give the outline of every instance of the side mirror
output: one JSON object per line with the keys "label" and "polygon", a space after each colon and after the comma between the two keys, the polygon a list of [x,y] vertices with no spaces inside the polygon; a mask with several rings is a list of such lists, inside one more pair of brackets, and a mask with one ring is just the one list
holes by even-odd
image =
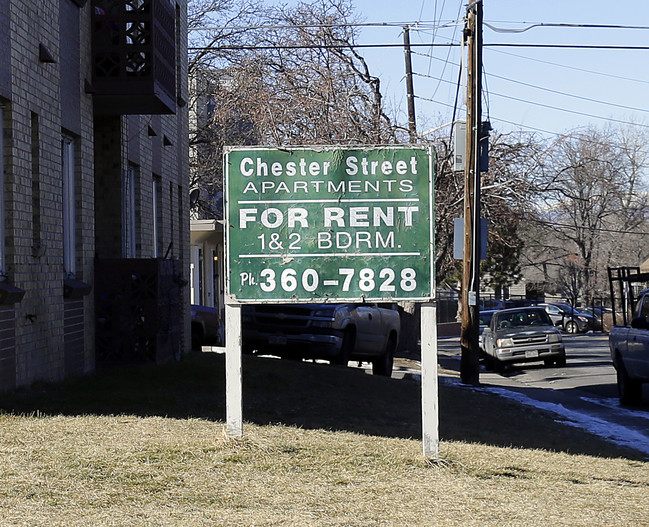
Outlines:
{"label": "side mirror", "polygon": [[631,327],[637,329],[645,329],[643,330],[649,329],[649,325],[646,317],[636,317],[632,319],[631,323]]}

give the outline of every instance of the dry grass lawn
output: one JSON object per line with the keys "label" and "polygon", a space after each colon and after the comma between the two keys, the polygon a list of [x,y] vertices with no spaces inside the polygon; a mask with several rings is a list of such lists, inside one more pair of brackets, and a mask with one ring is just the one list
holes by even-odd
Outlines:
{"label": "dry grass lawn", "polygon": [[454,386],[441,386],[440,403],[442,460],[432,464],[421,455],[418,384],[368,376],[356,370],[247,357],[244,364],[245,438],[234,441],[223,434],[223,356],[194,354],[178,364],[110,372],[53,386],[40,386],[3,398],[0,419],[0,525],[38,526],[196,526],[201,525],[258,526],[432,526],[610,526],[649,525],[649,464],[635,453],[614,447],[592,436],[554,422],[552,417],[493,396]]}

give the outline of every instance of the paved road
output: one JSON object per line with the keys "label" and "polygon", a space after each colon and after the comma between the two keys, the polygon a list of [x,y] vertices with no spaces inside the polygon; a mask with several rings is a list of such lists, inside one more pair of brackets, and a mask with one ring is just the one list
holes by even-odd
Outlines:
{"label": "paved road", "polygon": [[[523,400],[531,400],[546,408],[558,410],[569,420],[577,421],[583,418],[610,439],[635,444],[643,451],[649,454],[649,385],[644,385],[643,404],[636,408],[621,407],[617,398],[616,375],[609,356],[607,335],[594,333],[584,335],[564,336],[567,358],[566,368],[544,367],[542,363],[533,363],[525,365],[516,365],[502,374],[481,370],[480,379],[482,385],[517,393]],[[458,377],[460,358],[459,338],[439,340],[438,349],[441,377]]]}

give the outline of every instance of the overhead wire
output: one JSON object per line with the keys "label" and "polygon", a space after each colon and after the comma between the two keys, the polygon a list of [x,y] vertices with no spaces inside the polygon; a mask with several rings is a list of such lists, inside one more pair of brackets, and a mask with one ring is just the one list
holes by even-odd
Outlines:
{"label": "overhead wire", "polygon": [[638,83],[649,84],[648,80],[633,78],[597,71],[581,68],[579,66],[567,65],[532,57],[519,55],[514,53],[497,49],[494,49],[493,52],[506,55],[524,59],[530,61],[562,68],[568,69],[572,71],[578,71],[595,75]]}
{"label": "overhead wire", "polygon": [[603,101],[583,96],[560,91],[527,83],[491,73],[490,77],[496,78],[520,85],[547,92],[584,101],[589,102],[635,111],[649,113],[649,109],[628,106],[611,102]]}
{"label": "overhead wire", "polygon": [[[625,76],[599,71],[592,70],[573,65],[568,65],[536,58],[534,57],[526,56],[498,49],[494,49],[489,51],[491,52],[506,55],[529,61],[547,65],[559,68],[567,69],[571,71],[577,71],[599,76],[643,84],[649,84],[649,80],[642,79]],[[439,61],[443,60],[431,54],[418,51],[412,51],[413,55],[423,56],[430,59],[434,59]]]}
{"label": "overhead wire", "polygon": [[[526,103],[530,105],[564,112],[598,119],[641,127],[645,128],[649,128],[649,125],[637,123],[605,116],[597,115],[579,111],[546,104],[499,93],[491,92],[491,95],[509,99],[518,102]],[[421,73],[413,72],[415,76],[430,78],[445,83],[454,83],[449,80],[426,75]],[[420,98],[434,102],[438,102],[433,100],[418,96]],[[602,101],[601,101],[595,101],[607,105],[610,104]],[[649,110],[640,110],[638,111],[649,112]],[[563,95],[570,95],[568,94],[560,93]]]}
{"label": "overhead wire", "polygon": [[[411,43],[412,47],[438,48],[443,47],[448,48],[447,59],[441,59],[430,54],[424,54],[413,51],[413,54],[429,56],[429,66],[433,59],[445,62],[442,74],[450,64],[450,50],[462,44],[452,41],[444,43],[436,42],[439,29],[453,27],[455,35],[460,19],[443,23],[437,19],[435,10],[433,21],[418,21],[414,23],[394,22],[327,24],[326,27],[398,27],[407,24],[415,31],[423,32],[432,31],[432,39],[431,43]],[[485,43],[484,48],[493,48],[494,52],[515,55],[495,48],[506,47],[529,48],[548,48],[648,50],[649,46],[605,45],[601,44],[591,45],[565,44]],[[251,50],[320,48],[338,49],[351,48],[379,48],[402,47],[400,43],[361,44],[352,43],[339,45],[288,45],[284,46],[230,45],[217,48],[223,50]],[[626,29],[649,29],[644,26],[624,26],[581,24],[536,24],[520,29],[511,30],[496,27],[491,24],[484,24],[496,32],[521,32],[538,27],[585,28]],[[531,101],[493,92],[492,95],[536,106],[593,118],[648,128],[649,126],[592,114]],[[533,85],[493,74],[485,75],[485,79],[492,77],[564,96],[634,111],[645,112],[649,110],[602,101]],[[268,26],[264,25],[248,26],[240,29],[269,29],[322,27],[322,24]],[[644,81],[572,67],[570,69],[649,84],[649,81]],[[458,99],[459,81],[456,90],[455,104],[445,104],[430,98],[416,96],[418,98],[453,108],[455,113]],[[456,84],[457,83],[439,77],[432,96],[435,96],[443,82]],[[561,67],[569,67],[539,59],[530,58],[528,59]],[[219,27],[192,28],[193,31],[226,29]],[[189,51],[208,50],[212,48],[198,47],[189,47]],[[527,128],[547,133],[553,133],[546,130],[525,126]],[[425,4],[424,0],[419,14],[421,18]],[[509,122],[502,119],[496,119],[502,122]],[[425,75],[414,73],[419,76]]]}

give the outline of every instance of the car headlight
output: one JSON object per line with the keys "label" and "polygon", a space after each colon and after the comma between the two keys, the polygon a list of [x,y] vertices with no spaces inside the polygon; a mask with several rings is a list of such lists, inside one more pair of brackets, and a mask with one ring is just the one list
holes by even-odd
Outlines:
{"label": "car headlight", "polygon": [[511,347],[515,344],[514,343],[512,338],[504,338],[496,340],[497,347]]}
{"label": "car headlight", "polygon": [[313,320],[311,324],[313,328],[314,327],[325,328],[329,328],[333,327],[333,320]]}
{"label": "car headlight", "polygon": [[548,335],[548,342],[551,343],[557,343],[562,341],[561,335],[557,333],[553,333]]}
{"label": "car headlight", "polygon": [[334,313],[335,309],[333,308],[322,308],[324,309],[319,309],[314,311],[313,314],[314,317],[329,317],[333,318]]}

